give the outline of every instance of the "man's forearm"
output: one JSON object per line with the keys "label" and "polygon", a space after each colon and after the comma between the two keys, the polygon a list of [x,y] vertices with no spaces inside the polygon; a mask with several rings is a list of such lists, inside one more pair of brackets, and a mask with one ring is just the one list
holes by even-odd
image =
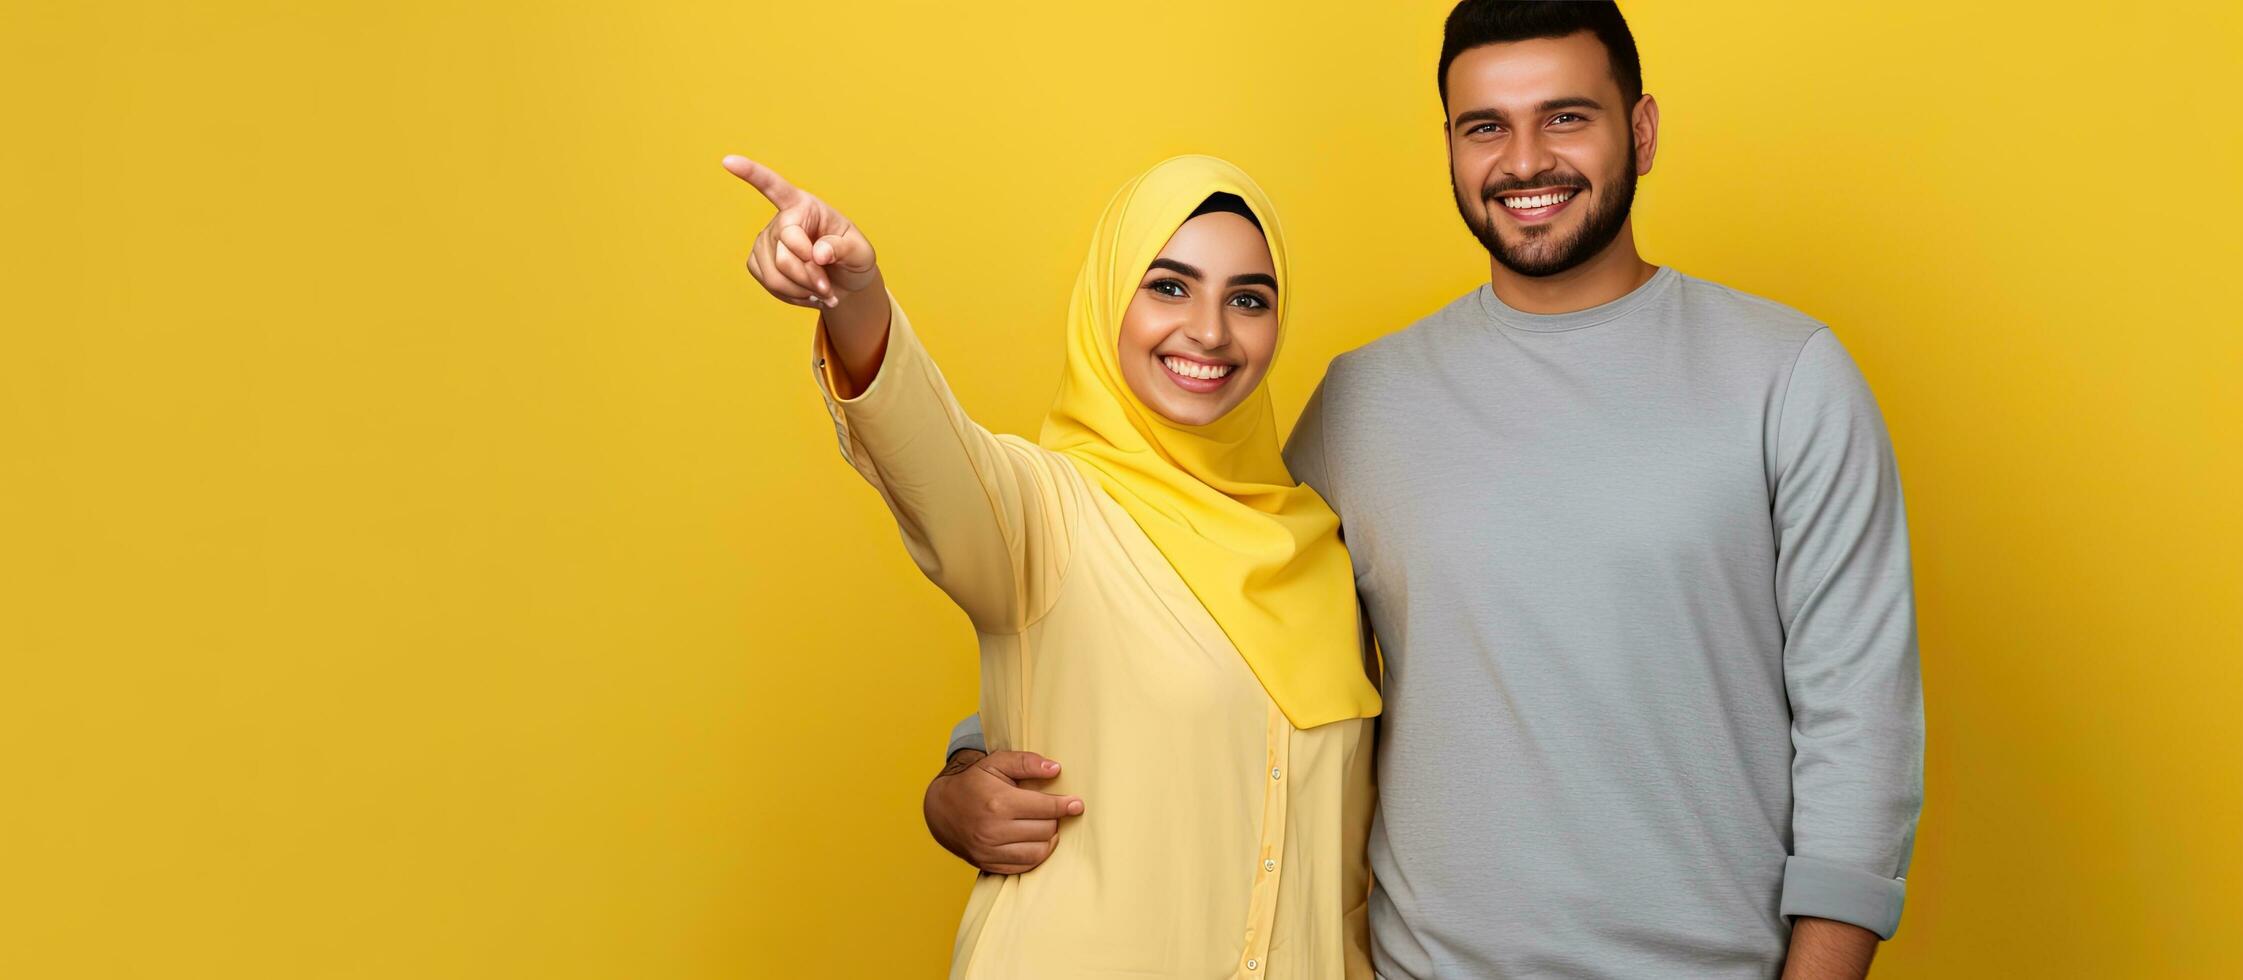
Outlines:
{"label": "man's forearm", "polygon": [[1800,917],[1795,920],[1782,980],[1859,980],[1866,977],[1879,941],[1877,934],[1858,926],[1827,919]]}

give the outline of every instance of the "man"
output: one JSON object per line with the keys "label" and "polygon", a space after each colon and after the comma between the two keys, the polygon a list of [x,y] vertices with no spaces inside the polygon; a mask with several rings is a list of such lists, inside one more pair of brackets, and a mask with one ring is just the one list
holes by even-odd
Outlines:
{"label": "man", "polygon": [[[1614,4],[1466,1],[1449,16],[1438,75],[1456,206],[1491,257],[1491,281],[1403,331],[1337,358],[1289,441],[1287,463],[1341,514],[1367,616],[1386,659],[1370,915],[1381,977],[1860,977],[1897,924],[1921,791],[1922,720],[1906,532],[1898,477],[1882,420],[1860,375],[1830,330],[1791,309],[1643,261],[1634,244],[1629,205],[1658,148],[1658,104],[1643,91],[1634,42]],[[992,873],[1031,869],[1058,841],[1027,782],[1049,776],[1040,756],[967,747],[928,789],[928,822],[943,844]],[[952,747],[976,742],[970,718]]]}

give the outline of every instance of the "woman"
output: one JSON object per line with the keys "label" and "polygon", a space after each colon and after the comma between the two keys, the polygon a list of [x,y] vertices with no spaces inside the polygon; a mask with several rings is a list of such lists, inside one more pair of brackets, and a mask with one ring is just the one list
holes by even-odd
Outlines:
{"label": "woman", "polygon": [[1267,196],[1239,169],[1208,156],[1166,160],[1122,187],[1105,210],[1072,295],[1063,385],[1037,442],[987,433],[965,416],[883,282],[870,242],[834,209],[743,157],[724,161],[781,209],[757,238],[749,270],[777,298],[822,310],[815,341],[817,372],[847,460],[883,495],[918,566],[968,613],[981,637],[982,722],[991,748],[1031,744],[1070,761],[1049,788],[1095,802],[1068,825],[1061,845],[1033,872],[978,880],[954,947],[953,978],[1164,977],[1312,978],[1368,976],[1365,843],[1371,802],[1371,722],[1381,706],[1362,659],[1350,567],[1330,508],[1286,472],[1265,378],[1278,350],[1286,291],[1285,253]]}

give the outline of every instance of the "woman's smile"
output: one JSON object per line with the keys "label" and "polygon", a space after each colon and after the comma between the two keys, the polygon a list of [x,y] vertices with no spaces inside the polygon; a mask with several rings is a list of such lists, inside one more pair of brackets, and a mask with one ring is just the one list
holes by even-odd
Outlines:
{"label": "woman's smile", "polygon": [[1173,383],[1187,391],[1200,394],[1216,392],[1225,387],[1236,368],[1233,363],[1204,360],[1183,355],[1169,354],[1157,356],[1166,377]]}

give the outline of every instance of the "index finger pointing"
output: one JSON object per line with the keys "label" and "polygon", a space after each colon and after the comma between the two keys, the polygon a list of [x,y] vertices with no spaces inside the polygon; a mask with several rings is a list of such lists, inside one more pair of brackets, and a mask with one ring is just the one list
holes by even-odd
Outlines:
{"label": "index finger pointing", "polygon": [[793,205],[801,196],[801,192],[773,170],[743,156],[727,154],[722,161],[724,168],[753,186],[774,205],[783,208]]}

